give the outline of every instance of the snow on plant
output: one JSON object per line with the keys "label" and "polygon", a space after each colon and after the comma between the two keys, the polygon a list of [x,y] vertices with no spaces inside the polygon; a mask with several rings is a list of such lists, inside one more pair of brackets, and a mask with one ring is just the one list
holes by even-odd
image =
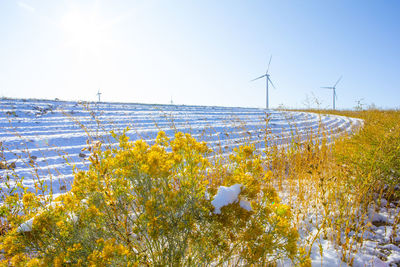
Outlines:
{"label": "snow on plant", "polygon": [[[328,137],[336,134],[327,132],[322,125],[316,136],[325,135],[325,138],[317,138],[311,131],[308,138],[301,138],[297,133],[291,137],[292,145],[288,147],[271,146],[266,148],[268,160],[273,171],[273,178],[286,203],[290,205],[299,231],[302,246],[311,257],[321,259],[314,264],[327,264],[332,249],[336,250],[338,260],[336,264],[345,263],[351,265],[356,264],[357,253],[362,253],[366,238],[370,238],[374,226],[373,218],[368,218],[370,206],[379,207],[380,200],[383,196],[393,202],[389,204],[397,208],[399,196],[394,188],[399,184],[399,166],[398,162],[399,148],[399,111],[381,112],[376,110],[359,112],[339,112],[348,116],[356,116],[365,119],[364,127],[355,132],[353,136],[341,136],[329,144]],[[386,226],[388,232],[392,232],[391,239],[395,236],[398,222]],[[327,243],[332,244],[327,252]],[[383,240],[374,240],[378,244]]]}
{"label": "snow on plant", "polygon": [[251,211],[251,204],[249,201],[241,199],[240,202],[238,197],[241,191],[241,189],[242,185],[238,184],[236,184],[229,187],[221,186],[220,186],[216,195],[211,203],[214,207],[214,213],[216,214],[220,214],[221,212],[221,208],[224,206],[237,202],[239,202],[240,207],[248,211]]}
{"label": "snow on plant", "polygon": [[[221,212],[220,208],[221,209],[222,207],[239,201],[238,197],[240,193],[241,189],[241,185],[240,184],[236,184],[229,187],[221,186],[220,186],[216,195],[211,203],[214,207],[214,213],[216,214],[220,214]],[[239,203],[242,208],[244,206],[246,210],[251,211],[251,205],[249,209],[247,202],[242,201],[241,199]],[[246,203],[247,205],[244,204]]]}
{"label": "snow on plant", "polygon": [[[207,159],[210,151],[205,142],[198,142],[188,134],[178,133],[171,140],[161,131],[154,144],[150,145],[141,140],[131,142],[125,134],[112,134],[119,142],[119,147],[105,148],[99,141],[90,147],[90,166],[88,170],[76,172],[71,191],[58,197],[52,205],[46,205],[43,197],[24,190],[21,194],[13,194],[7,197],[1,209],[11,229],[0,238],[1,259],[3,264],[36,266],[41,265],[82,265],[103,266],[136,265],[181,266],[225,264],[263,264],[274,263],[279,259],[288,258],[299,264],[301,260],[297,248],[298,234],[291,222],[291,212],[288,206],[281,204],[275,190],[270,184],[271,173],[264,171],[261,158],[254,153],[254,146],[239,147],[230,158],[230,167]],[[224,197],[224,188],[232,190],[229,199]],[[212,202],[206,195],[216,196]]]}
{"label": "snow on plant", "polygon": [[[367,243],[376,242],[377,250],[397,248],[400,234],[399,230],[400,214],[388,215],[392,219],[377,223],[373,216],[383,204],[388,211],[399,205],[400,127],[398,111],[340,112],[348,116],[358,116],[365,119],[364,127],[351,138],[332,139],[337,133],[323,127],[314,130],[298,129],[276,139],[267,123],[264,136],[251,138],[249,131],[238,143],[251,143],[264,137],[266,157],[260,157],[254,145],[245,145],[234,149],[228,158],[221,157],[223,151],[211,153],[205,143],[199,143],[189,135],[179,133],[171,140],[161,131],[154,145],[142,141],[130,142],[125,134],[117,136],[119,147],[106,146],[107,142],[93,142],[90,148],[91,167],[88,171],[75,173],[74,185],[70,192],[54,200],[39,173],[32,192],[23,186],[25,178],[17,176],[14,163],[4,161],[0,150],[0,168],[7,170],[7,176],[1,177],[9,187],[0,192],[0,201],[4,203],[0,208],[0,258],[4,265],[126,265],[130,263],[140,265],[266,265],[282,258],[291,258],[296,265],[309,264],[308,255],[317,265],[327,265],[334,254],[338,259],[336,263],[357,264],[357,253],[362,253],[366,238],[370,239],[375,229],[384,228],[390,242],[375,238]],[[280,201],[276,188],[285,204]],[[288,146],[281,144],[286,139]]]}

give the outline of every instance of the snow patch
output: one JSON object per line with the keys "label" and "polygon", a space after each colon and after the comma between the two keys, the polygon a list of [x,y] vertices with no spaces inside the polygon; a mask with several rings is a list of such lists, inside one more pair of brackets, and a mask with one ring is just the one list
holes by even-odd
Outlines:
{"label": "snow patch", "polygon": [[28,232],[32,231],[32,228],[34,217],[30,219],[23,223],[17,228],[17,232],[19,233],[24,232]]}
{"label": "snow patch", "polygon": [[[214,198],[211,202],[215,209],[213,214],[220,214],[221,212],[221,208],[225,206],[239,201],[238,199],[239,193],[240,195],[242,185],[240,184],[236,184],[231,186],[230,187],[220,186],[217,193]],[[244,209],[248,210],[249,211],[251,210],[251,206],[249,202],[245,200],[241,200],[240,202],[240,206]]]}
{"label": "snow patch", "polygon": [[390,223],[388,217],[382,212],[375,211],[373,208],[370,208],[369,211],[369,220],[373,223]]}
{"label": "snow patch", "polygon": [[252,204],[248,201],[246,200],[241,200],[240,203],[240,207],[241,207],[246,210],[249,211],[251,211],[252,210],[251,205]]}
{"label": "snow patch", "polygon": [[[36,216],[40,215],[43,211],[43,209],[42,209],[38,211],[36,215],[31,218],[23,223],[17,228],[17,232],[21,233],[22,232],[28,232],[32,231],[33,220],[34,220]],[[79,219],[77,215],[76,214],[72,212],[68,212],[67,217],[67,221],[70,222],[77,223],[78,219]],[[45,205],[45,209],[48,209],[49,207],[53,208],[62,203],[58,201]],[[82,201],[82,202],[86,203],[87,202]],[[87,200],[85,199],[84,199],[85,201]]]}

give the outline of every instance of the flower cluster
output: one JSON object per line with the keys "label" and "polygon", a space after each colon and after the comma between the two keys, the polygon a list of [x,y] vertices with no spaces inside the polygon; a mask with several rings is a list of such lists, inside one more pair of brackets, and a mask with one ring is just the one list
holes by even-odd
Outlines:
{"label": "flower cluster", "polygon": [[[210,150],[204,142],[198,142],[189,134],[177,133],[173,139],[169,139],[164,132],[160,132],[152,146],[141,140],[132,143],[125,133],[119,135],[112,133],[119,141],[119,147],[106,150],[100,142],[92,144],[90,160],[91,164],[88,170],[76,172],[71,191],[46,204],[46,199],[26,191],[22,195],[10,195],[3,207],[7,212],[11,230],[5,235],[0,237],[0,249],[3,254],[0,258],[5,264],[34,266],[45,265],[63,266],[68,265],[82,266],[157,265],[179,266],[184,265],[210,265],[220,263],[239,262],[249,264],[260,263],[264,264],[273,263],[280,258],[297,259],[297,232],[291,223],[291,213],[289,207],[279,203],[279,198],[270,183],[271,173],[264,170],[263,162],[253,146],[243,146],[235,150],[228,162],[209,160]],[[215,196],[220,186],[228,186],[241,184],[241,190],[237,191],[238,201],[233,201],[222,207],[219,214],[214,213],[211,196]],[[13,205],[22,206],[17,212],[11,212]],[[32,223],[22,230],[20,226],[28,221]]]}

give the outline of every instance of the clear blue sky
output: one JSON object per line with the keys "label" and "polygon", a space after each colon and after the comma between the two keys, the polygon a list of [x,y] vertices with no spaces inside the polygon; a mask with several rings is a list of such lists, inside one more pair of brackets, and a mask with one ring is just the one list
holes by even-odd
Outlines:
{"label": "clear blue sky", "polygon": [[265,107],[265,83],[262,79],[251,83],[248,81],[263,74],[271,54],[273,55],[270,71],[271,77],[277,89],[270,91],[270,106],[305,107],[307,96],[310,103],[314,103],[314,98],[321,102],[321,107],[331,108],[332,96],[331,91],[318,88],[322,86],[332,86],[342,74],[343,78],[337,87],[337,108],[352,108],[360,98],[365,105],[373,103],[382,108],[400,108],[400,1],[338,1],[236,1],[232,0],[214,1],[162,1],[145,0],[137,1],[102,0],[96,1],[0,0],[0,96],[24,98],[40,98],[74,100],[95,100],[98,87],[102,93],[102,100],[149,103],[169,103],[171,99],[177,104],[259,107]]}

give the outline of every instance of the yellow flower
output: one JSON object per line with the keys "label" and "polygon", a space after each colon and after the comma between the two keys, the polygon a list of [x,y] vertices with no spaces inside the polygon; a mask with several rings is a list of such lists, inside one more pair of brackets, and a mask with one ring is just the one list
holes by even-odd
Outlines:
{"label": "yellow flower", "polygon": [[26,257],[23,253],[19,253],[17,254],[11,258],[11,262],[12,266],[21,266],[22,263],[26,261]]}
{"label": "yellow flower", "polygon": [[30,260],[29,261],[26,266],[29,267],[36,267],[40,266],[40,262],[39,259],[35,258],[33,258]]}
{"label": "yellow flower", "polygon": [[73,244],[73,246],[68,248],[67,250],[70,252],[75,252],[82,249],[82,245],[80,243],[77,243]]}
{"label": "yellow flower", "polygon": [[63,228],[65,224],[64,221],[60,221],[56,223],[57,227],[62,228]]}
{"label": "yellow flower", "polygon": [[29,206],[32,202],[34,199],[35,201],[35,194],[34,194],[30,192],[29,193],[25,193],[22,200],[25,207]]}
{"label": "yellow flower", "polygon": [[96,206],[92,205],[90,205],[90,206],[87,210],[87,215],[90,217],[95,217],[101,215],[100,211],[98,210]]}

